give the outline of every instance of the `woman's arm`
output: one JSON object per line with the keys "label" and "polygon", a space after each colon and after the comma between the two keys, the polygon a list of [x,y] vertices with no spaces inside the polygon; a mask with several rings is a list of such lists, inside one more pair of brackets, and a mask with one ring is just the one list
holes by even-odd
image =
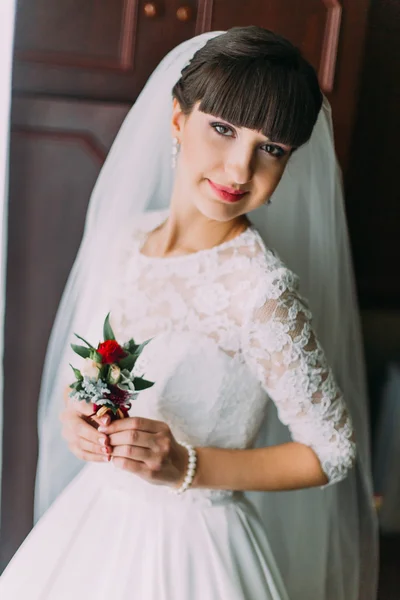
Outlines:
{"label": "woman's arm", "polygon": [[303,444],[295,442],[290,442],[280,445],[254,449],[224,449],[209,447],[196,447],[198,457],[196,474],[191,487],[201,488],[252,491],[279,491],[318,486],[322,486],[328,483],[328,478],[322,469],[319,461],[312,449]]}
{"label": "woman's arm", "polygon": [[[256,449],[226,449],[211,447],[196,447],[198,457],[197,468],[192,487],[202,488],[253,491],[269,491],[286,490],[325,485],[329,480],[321,468],[320,462],[313,450],[302,443],[291,442],[280,445]],[[186,476],[188,462],[188,451],[177,442],[168,425],[164,422],[138,417],[131,417],[113,422],[106,427],[101,426],[98,431],[107,436],[111,449],[111,455],[116,467],[126,470],[154,483],[167,484],[178,489]]]}
{"label": "woman's arm", "polygon": [[268,489],[285,489],[313,485],[324,485],[338,482],[345,477],[354,464],[356,451],[355,439],[352,421],[343,396],[312,325],[312,316],[307,304],[298,291],[298,278],[288,269],[281,267],[260,278],[261,284],[256,291],[252,309],[243,327],[242,344],[242,354],[248,366],[276,406],[279,418],[289,429],[293,443],[261,450],[262,457],[251,474],[258,470],[260,478],[267,477]]}

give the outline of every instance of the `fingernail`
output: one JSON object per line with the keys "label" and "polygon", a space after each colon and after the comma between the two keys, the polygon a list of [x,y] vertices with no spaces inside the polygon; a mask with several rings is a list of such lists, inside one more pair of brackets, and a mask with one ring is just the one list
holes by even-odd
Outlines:
{"label": "fingernail", "polygon": [[107,431],[107,427],[101,426],[99,428],[98,426],[98,431],[103,433]]}
{"label": "fingernail", "polygon": [[104,456],[103,459],[104,461],[109,462],[110,460],[110,456]]}
{"label": "fingernail", "polygon": [[98,440],[100,444],[105,446],[106,442],[106,439],[102,437],[98,438]]}
{"label": "fingernail", "polygon": [[109,417],[107,416],[105,417],[104,417],[100,419],[101,421],[104,425],[108,425],[109,421]]}

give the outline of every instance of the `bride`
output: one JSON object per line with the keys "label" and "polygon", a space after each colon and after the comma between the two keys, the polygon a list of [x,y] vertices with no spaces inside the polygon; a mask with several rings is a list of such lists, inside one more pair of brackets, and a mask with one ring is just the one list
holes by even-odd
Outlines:
{"label": "bride", "polygon": [[[148,600],[373,600],[376,596],[376,529],[372,503],[366,397],[359,325],[340,180],[334,149],[329,105],[321,93],[314,70],[287,40],[256,26],[203,34],[178,46],[160,63],[122,126],[94,190],[81,247],[65,291],[49,343],[41,392],[39,422],[40,446],[36,492],[36,524],[0,578],[1,600],[131,599]],[[74,330],[89,339],[101,339],[101,324],[109,310],[117,340],[152,338],[136,367],[156,384],[139,396],[125,420],[89,419],[90,411],[62,396],[70,381],[71,343]]]}

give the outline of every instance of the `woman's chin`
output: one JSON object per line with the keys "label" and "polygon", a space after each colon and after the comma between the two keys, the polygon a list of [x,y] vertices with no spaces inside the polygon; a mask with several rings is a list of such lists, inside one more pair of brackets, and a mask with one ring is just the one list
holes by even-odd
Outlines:
{"label": "woman's chin", "polygon": [[231,220],[237,217],[241,214],[238,210],[236,206],[220,201],[221,200],[205,197],[200,197],[196,203],[196,209],[200,212],[208,219],[223,222]]}

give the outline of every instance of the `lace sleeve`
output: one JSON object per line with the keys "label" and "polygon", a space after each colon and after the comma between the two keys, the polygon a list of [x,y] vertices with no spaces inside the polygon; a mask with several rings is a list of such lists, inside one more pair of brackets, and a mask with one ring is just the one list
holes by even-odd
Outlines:
{"label": "lace sleeve", "polygon": [[309,446],[316,454],[329,481],[328,485],[342,480],[353,465],[355,458],[355,445],[352,423],[340,389],[337,385],[320,344],[312,328],[311,314],[305,301],[298,293],[298,277],[286,268],[279,268],[266,275],[256,293],[257,297],[243,331],[243,353],[249,368],[253,371],[276,406],[280,420],[288,426],[293,440]]}

